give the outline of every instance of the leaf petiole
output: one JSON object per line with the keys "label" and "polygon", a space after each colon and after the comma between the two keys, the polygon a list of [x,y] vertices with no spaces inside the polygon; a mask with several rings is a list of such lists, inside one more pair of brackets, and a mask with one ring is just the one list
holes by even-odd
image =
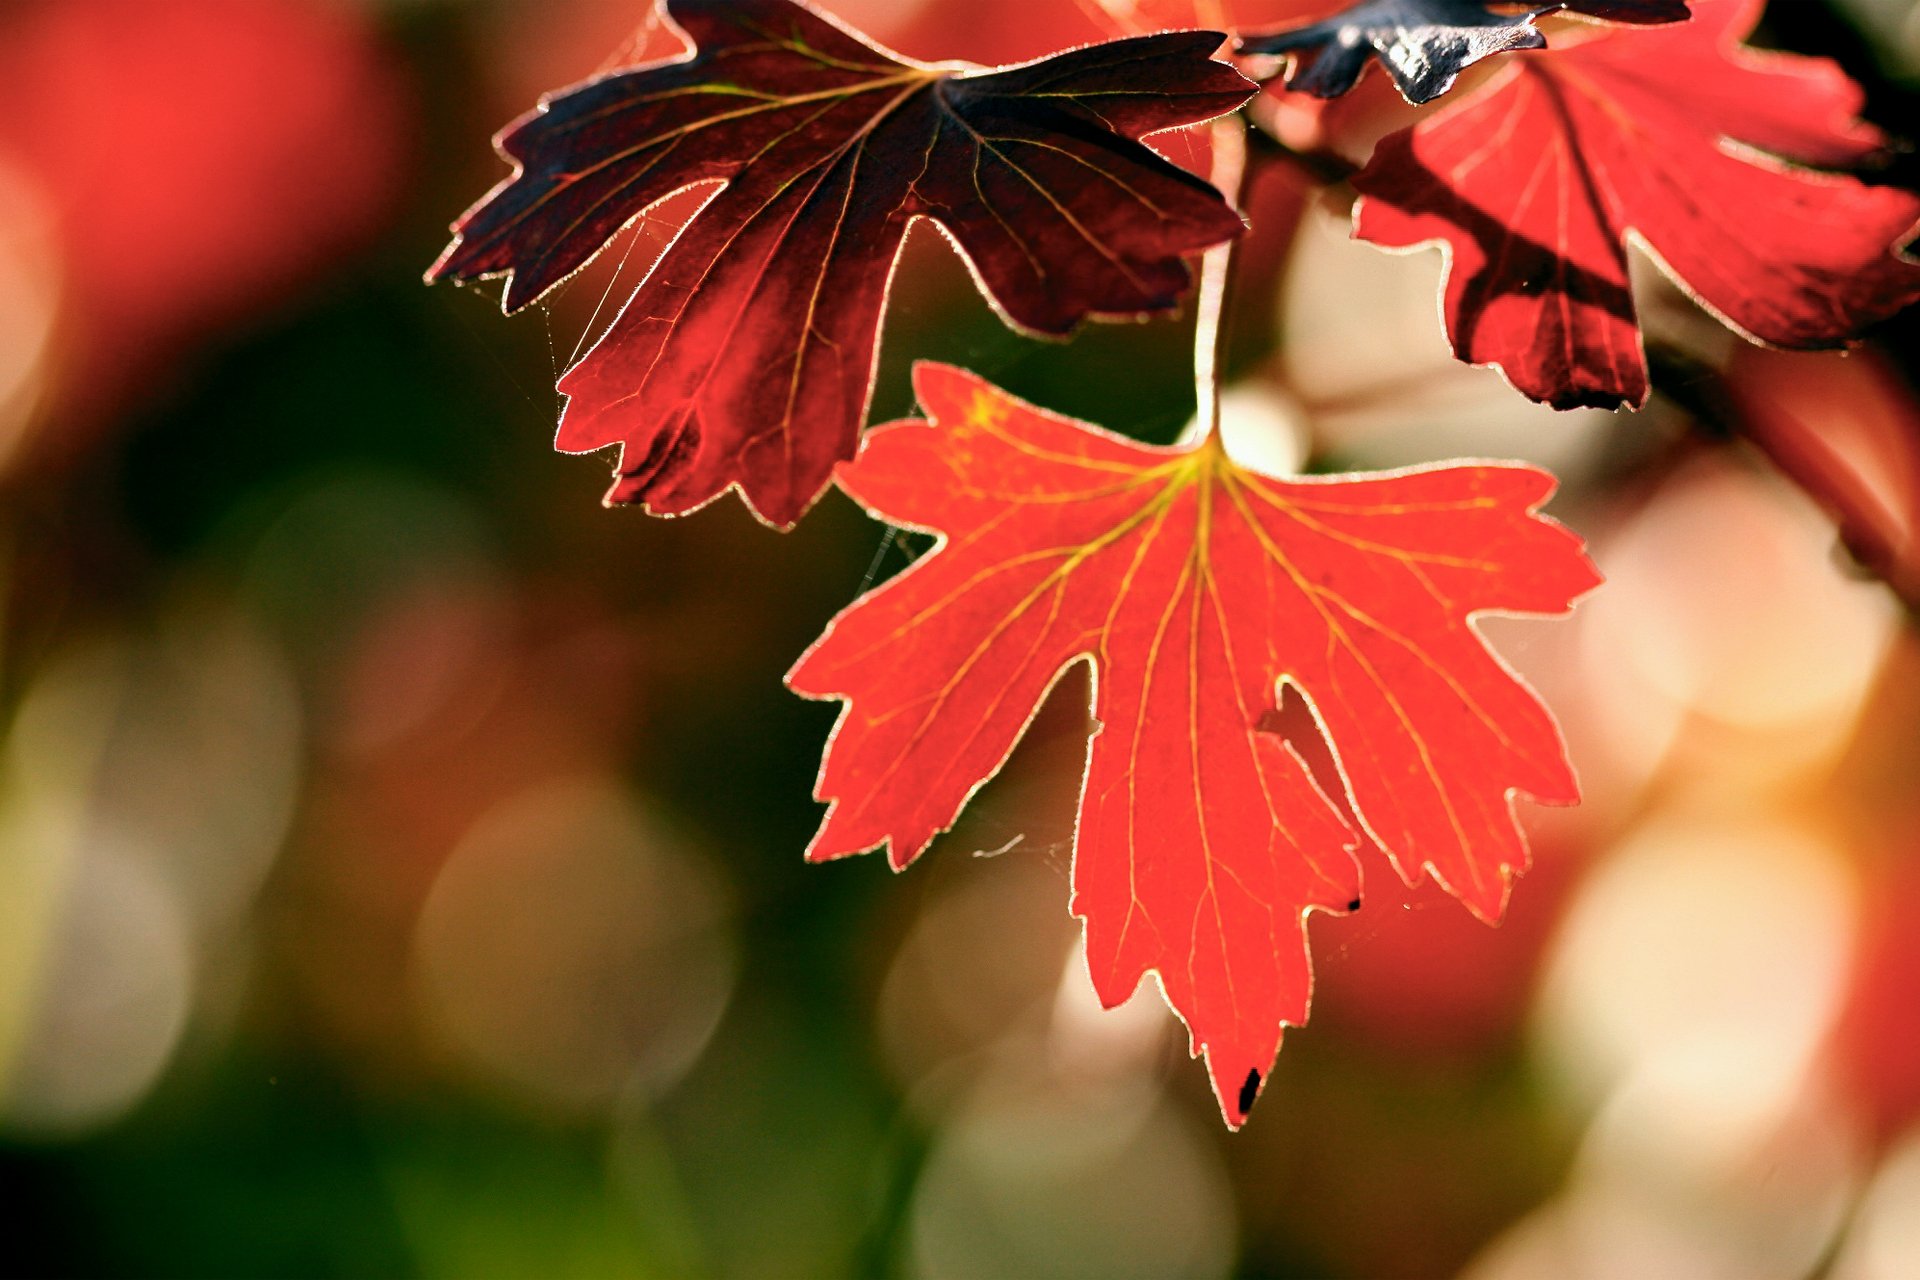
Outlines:
{"label": "leaf petiole", "polygon": [[[1192,438],[1195,443],[1207,440],[1219,433],[1221,373],[1228,333],[1227,306],[1238,240],[1237,236],[1205,251],[1198,293],[1194,365],[1196,393],[1196,422]],[[1230,205],[1238,208],[1245,180],[1247,161],[1247,120],[1236,111],[1215,121],[1211,127],[1211,182]]]}

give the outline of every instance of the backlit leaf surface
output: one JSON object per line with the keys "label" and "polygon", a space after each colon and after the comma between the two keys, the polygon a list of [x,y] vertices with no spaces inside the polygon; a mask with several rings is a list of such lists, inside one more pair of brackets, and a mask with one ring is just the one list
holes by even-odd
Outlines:
{"label": "backlit leaf surface", "polygon": [[1072,910],[1085,920],[1091,976],[1104,1004],[1119,1004],[1151,970],[1204,1054],[1227,1122],[1241,1124],[1272,1064],[1284,1026],[1307,1018],[1310,981],[1304,914],[1357,910],[1362,889],[1349,827],[1283,736],[1268,729],[1284,682],[1306,698],[1339,760],[1354,812],[1411,883],[1427,867],[1478,916],[1495,920],[1528,853],[1510,806],[1514,792],[1568,804],[1578,795],[1555,725],[1533,694],[1487,650],[1469,620],[1482,611],[1558,614],[1598,581],[1575,536],[1534,512],[1554,486],[1545,473],[1519,466],[1457,466],[1383,475],[1282,481],[1239,467],[1213,443],[1189,450],[1153,448],[1027,406],[961,370],[922,364],[915,385],[930,419],[876,427],[839,482],[878,518],[940,534],[940,548],[842,613],[787,677],[799,694],[847,700],[816,790],[832,806],[808,854],[819,861],[886,846],[896,869],[914,860],[1003,762],[1061,672],[1082,659],[1094,664],[1096,721],[1077,824]]}
{"label": "backlit leaf surface", "polygon": [[934,219],[964,252],[980,284],[1010,323],[1037,334],[1064,335],[1089,316],[1136,316],[1172,308],[1191,282],[1185,255],[1239,234],[1242,221],[1209,185],[1154,154],[1138,137],[1222,115],[1247,99],[1254,86],[1212,56],[1224,37],[1197,31],[1114,41],[1001,71],[913,63],[886,52],[792,0],[667,0],[666,13],[696,47],[690,57],[607,76],[548,99],[497,140],[518,171],[457,223],[457,238],[429,276],[462,279],[507,273],[506,307],[523,307],[563,281],[645,208],[694,184],[723,184],[647,276],[607,334],[558,384],[569,399],[557,441],[564,451],[623,447],[612,501],[642,503],[660,515],[694,510],[736,484],[754,510],[776,525],[791,525],[824,489],[835,463],[852,455],[870,398],[878,333],[891,273],[911,222]]}
{"label": "backlit leaf surface", "polygon": [[1589,41],[1513,59],[1487,87],[1412,128],[1385,138],[1358,179],[1357,236],[1397,249],[1439,241],[1451,251],[1443,308],[1456,353],[1469,363],[1498,365],[1521,392],[1559,407],[1640,405],[1648,393],[1647,368],[1629,282],[1625,238],[1636,232],[1671,274],[1707,307],[1750,338],[1792,349],[1833,348],[1920,297],[1920,264],[1895,253],[1920,231],[1920,197],[1801,166],[1856,165],[1877,155],[1882,139],[1857,120],[1860,90],[1829,62],[1740,48],[1763,6],[1760,0],[1693,0],[1694,21],[1655,30],[1597,28]]}

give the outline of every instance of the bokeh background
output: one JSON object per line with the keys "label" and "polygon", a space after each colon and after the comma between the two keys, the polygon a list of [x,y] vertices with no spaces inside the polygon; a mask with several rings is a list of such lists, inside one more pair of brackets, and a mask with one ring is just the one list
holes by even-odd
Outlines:
{"label": "bokeh background", "polygon": [[[779,677],[835,610],[920,550],[833,496],[786,538],[726,502],[677,522],[600,509],[604,462],[553,454],[554,377],[611,312],[661,228],[647,225],[542,310],[503,320],[489,290],[421,287],[449,220],[503,173],[485,139],[543,90],[670,46],[638,0],[5,0],[0,29],[0,655],[0,1270],[18,1275],[538,1277],[1534,1277],[1893,1280],[1920,1274],[1920,663],[1914,612],[1848,555],[1827,512],[1766,460],[1788,461],[1911,598],[1920,562],[1920,323],[1898,320],[1852,358],[1747,351],[1668,290],[1647,308],[1679,393],[1634,416],[1546,414],[1447,357],[1433,308],[1438,256],[1393,258],[1345,241],[1338,199],[1276,200],[1300,240],[1246,292],[1227,424],[1237,447],[1278,467],[1372,468],[1460,455],[1530,457],[1565,477],[1556,512],[1589,536],[1610,582],[1566,623],[1488,623],[1488,631],[1558,710],[1590,798],[1577,811],[1524,809],[1539,861],[1496,931],[1428,888],[1349,920],[1314,920],[1320,982],[1312,1026],[1292,1033],[1249,1129],[1228,1136],[1157,992],[1099,1011],[1064,907],[1086,683],[1069,679],[1010,764],[927,859],[897,878],[877,858],[806,868],[811,782],[834,709],[788,696]],[[1192,413],[1187,324],[1107,327],[1060,348],[1004,332],[937,237],[916,235],[887,333],[877,415],[906,412],[911,358],[955,358],[1042,404],[1169,440]],[[1011,60],[1103,34],[1096,0],[843,0],[828,7],[914,55]],[[1844,61],[1882,124],[1920,128],[1920,8],[1906,0],[1783,0],[1766,36]]]}

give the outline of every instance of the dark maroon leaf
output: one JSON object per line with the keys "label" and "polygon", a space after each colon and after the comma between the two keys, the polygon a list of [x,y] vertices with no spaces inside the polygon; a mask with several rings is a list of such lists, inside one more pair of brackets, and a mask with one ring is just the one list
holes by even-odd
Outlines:
{"label": "dark maroon leaf", "polygon": [[1339,97],[1354,86],[1370,58],[1376,55],[1410,103],[1426,103],[1444,94],[1467,67],[1491,55],[1508,50],[1544,48],[1546,40],[1533,23],[1541,16],[1564,8],[1613,21],[1644,24],[1680,21],[1689,16],[1685,0],[1571,0],[1567,3],[1539,5],[1518,14],[1499,14],[1476,0],[1363,0],[1333,18],[1242,41],[1243,53],[1291,56],[1287,86],[1323,98]]}
{"label": "dark maroon leaf", "polygon": [[1002,71],[916,64],[884,51],[793,0],[666,0],[665,13],[695,44],[692,56],[607,76],[553,97],[504,131],[496,144],[518,171],[465,215],[429,280],[507,274],[506,309],[524,306],[567,278],[648,206],[698,183],[724,183],[644,280],[606,336],[559,384],[570,398],[557,443],[570,452],[624,446],[612,502],[641,502],[658,515],[692,511],[735,485],[763,519],[791,526],[823,490],[835,463],[853,455],[869,401],[879,328],[892,269],[911,222],[935,219],[967,257],[981,286],[1009,323],[1036,334],[1065,335],[1087,317],[1132,317],[1173,308],[1191,281],[1184,255],[1236,236],[1243,223],[1210,186],[1151,152],[1139,137],[1221,115],[1246,101],[1254,86],[1212,55],[1225,37],[1200,31],[1113,41]]}

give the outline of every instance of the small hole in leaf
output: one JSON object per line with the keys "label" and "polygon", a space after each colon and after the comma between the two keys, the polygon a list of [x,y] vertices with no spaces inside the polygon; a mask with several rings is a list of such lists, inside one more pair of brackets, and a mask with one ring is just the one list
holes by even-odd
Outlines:
{"label": "small hole in leaf", "polygon": [[1257,1097],[1261,1082],[1260,1073],[1256,1070],[1250,1070],[1240,1089],[1238,1097],[1238,1109],[1243,1117],[1249,1112]]}

